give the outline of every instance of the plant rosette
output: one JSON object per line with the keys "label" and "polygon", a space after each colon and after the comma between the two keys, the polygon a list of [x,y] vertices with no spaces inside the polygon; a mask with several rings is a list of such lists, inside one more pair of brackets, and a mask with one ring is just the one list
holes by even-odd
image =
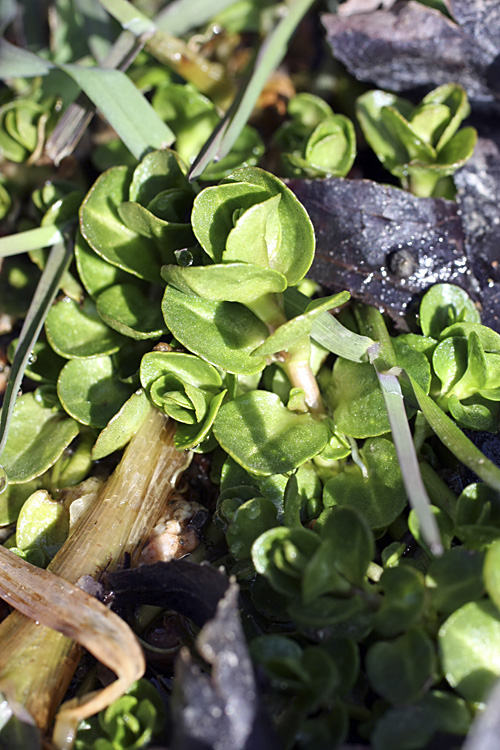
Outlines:
{"label": "plant rosette", "polygon": [[282,152],[281,157],[286,176],[314,178],[335,177],[344,177],[350,170],[356,156],[356,140],[354,127],[350,119],[343,115],[335,114],[329,105],[319,97],[308,93],[299,93],[288,102],[288,114],[291,119],[282,126],[275,135],[275,142]]}
{"label": "plant rosette", "polygon": [[473,127],[459,128],[461,123],[469,115],[470,109],[465,90],[456,83],[441,86],[427,94],[418,106],[414,106],[410,101],[380,90],[370,91],[358,98],[356,106],[357,116],[366,139],[384,166],[401,180],[403,187],[422,197],[437,195],[453,198],[454,194],[453,184],[448,178],[471,157],[478,135]]}

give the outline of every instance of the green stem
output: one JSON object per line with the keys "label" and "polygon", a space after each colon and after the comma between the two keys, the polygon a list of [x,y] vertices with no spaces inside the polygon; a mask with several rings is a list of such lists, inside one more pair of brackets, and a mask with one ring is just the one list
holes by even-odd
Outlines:
{"label": "green stem", "polygon": [[300,340],[294,348],[288,352],[288,359],[284,362],[280,364],[286,373],[293,387],[299,388],[303,390],[305,395],[305,401],[311,412],[319,415],[325,413],[323,402],[316,378],[311,369],[310,364],[310,341],[308,336]]}
{"label": "green stem", "polygon": [[275,293],[267,293],[252,302],[245,304],[256,316],[260,320],[267,326],[271,336],[281,325],[288,322],[282,306]]}
{"label": "green stem", "polygon": [[409,189],[412,194],[418,197],[431,197],[433,194],[440,177],[441,176],[433,171],[429,171],[418,174],[412,174],[409,179],[408,182]]}
{"label": "green stem", "polygon": [[425,487],[430,497],[432,504],[438,507],[449,515],[453,519],[455,518],[457,498],[453,492],[439,476],[433,468],[426,462],[419,462],[420,470]]}

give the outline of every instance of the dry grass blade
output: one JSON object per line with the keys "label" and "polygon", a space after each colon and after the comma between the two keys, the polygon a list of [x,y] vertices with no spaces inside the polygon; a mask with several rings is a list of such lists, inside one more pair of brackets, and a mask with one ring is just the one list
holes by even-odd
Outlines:
{"label": "dry grass blade", "polygon": [[[189,465],[190,453],[176,451],[173,442],[175,426],[153,408],[147,418],[126,449],[118,468],[98,492],[88,511],[80,517],[68,539],[49,565],[50,571],[75,584],[83,576],[97,577],[105,570],[114,570],[126,556],[134,559],[154,526],[162,515],[179,474]],[[0,653],[0,682],[8,682],[10,688],[9,697],[25,707],[43,732],[47,729],[64,695],[80,657],[80,647],[75,644],[71,635],[65,635],[28,619],[19,612],[13,612],[0,625],[0,639],[3,647]]]}
{"label": "dry grass blade", "polygon": [[[124,693],[134,681],[140,678],[145,670],[144,656],[133,632],[125,622],[96,599],[69,582],[49,571],[33,566],[0,545],[0,596],[24,615],[59,632],[83,646],[116,674],[118,679],[102,690],[91,693],[81,699],[76,699],[63,705],[57,717],[54,739],[56,746],[63,747],[70,745],[66,739],[73,737],[78,722],[105,708]],[[9,695],[8,679],[2,690]]]}

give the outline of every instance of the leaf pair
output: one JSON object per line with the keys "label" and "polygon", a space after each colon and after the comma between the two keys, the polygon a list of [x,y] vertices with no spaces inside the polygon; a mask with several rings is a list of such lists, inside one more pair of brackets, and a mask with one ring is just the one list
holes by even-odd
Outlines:
{"label": "leaf pair", "polygon": [[291,118],[276,133],[275,140],[281,151],[281,158],[287,176],[315,178],[321,177],[344,176],[350,171],[356,154],[356,140],[354,128],[351,121],[343,115],[336,115],[325,101],[312,94],[300,92],[288,102],[288,113]]}
{"label": "leaf pair", "polygon": [[421,196],[435,195],[439,179],[452,175],[472,154],[477,138],[477,132],[472,128],[459,129],[462,120],[469,115],[470,109],[465,91],[458,84],[446,84],[428,93],[416,108],[409,101],[380,90],[367,92],[357,100],[357,115],[366,138],[382,163],[391,173],[399,177],[405,187],[409,186],[414,193]]}

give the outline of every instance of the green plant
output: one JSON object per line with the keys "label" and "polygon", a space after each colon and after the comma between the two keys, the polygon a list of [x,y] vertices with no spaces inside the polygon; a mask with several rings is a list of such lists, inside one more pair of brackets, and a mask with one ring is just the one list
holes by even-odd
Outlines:
{"label": "green plant", "polygon": [[400,178],[402,185],[419,196],[440,195],[453,198],[454,190],[450,176],[471,157],[478,135],[473,127],[459,129],[462,122],[468,115],[470,111],[466,93],[462,87],[456,84],[446,84],[427,94],[419,105],[415,106],[409,101],[383,91],[369,91],[357,100],[357,115],[365,137],[382,163],[391,173]]}
{"label": "green plant", "polygon": [[[222,111],[234,81],[221,70],[219,49],[206,62],[185,41],[172,39],[164,28],[188,30],[185,14],[150,19],[133,5],[106,0],[103,5],[130,33],[119,52],[108,50],[114,66],[124,69],[144,43],[153,60],[143,53],[129,77],[108,62],[101,67],[73,61],[70,44],[57,55],[36,56],[1,42],[8,79],[36,78],[35,86],[79,85],[114,129],[92,163],[109,166],[92,182],[84,172],[66,180],[39,171],[16,233],[0,239],[1,257],[30,252],[32,272],[9,262],[20,287],[28,286],[31,272],[42,274],[21,331],[8,350],[12,371],[0,420],[0,527],[14,531],[4,545],[29,562],[79,582],[115,566],[123,552],[136,561],[142,543],[160,517],[160,504],[193,452],[218,486],[215,512],[196,556],[224,565],[240,584],[252,657],[267,675],[266,702],[284,748],[332,748],[351,734],[381,750],[423,750],[436,734],[466,735],[474,713],[500,672],[498,549],[500,537],[500,471],[459,428],[497,432],[500,418],[500,336],[482,323],[475,303],[457,286],[437,283],[424,295],[412,333],[398,334],[378,310],[351,300],[347,290],[330,296],[306,278],[314,258],[315,236],[307,211],[284,181],[256,163],[265,156],[261,136],[246,122],[261,88],[310,2],[294,0],[280,18],[270,3],[244,3],[225,12],[229,33],[255,33],[274,23],[230,108]],[[471,154],[476,138],[473,128],[458,129],[469,110],[464,90],[455,83],[427,94],[419,107],[385,92],[369,92],[358,100],[358,115],[366,137],[389,170],[418,195],[450,195],[450,176]],[[353,124],[315,95],[303,93],[289,100],[288,118],[275,136],[287,174],[311,179],[347,175],[356,153]],[[150,683],[141,681],[77,731],[76,748],[106,750],[145,747],[161,728],[162,704]],[[3,105],[0,127],[18,144],[4,158],[16,164],[43,143],[45,111],[14,97]],[[53,653],[71,653],[70,639],[37,648],[37,658],[18,680],[22,700],[35,702],[28,685],[34,673],[52,675],[51,694],[58,675]],[[198,648],[212,674],[181,666],[175,679],[180,691],[197,674],[207,687],[242,657],[234,652],[220,665],[206,633]],[[92,489],[92,516],[70,502],[82,479],[112,464],[131,443],[103,492]],[[48,154],[64,139],[62,153],[75,142],[68,108],[50,138]],[[457,495],[442,477],[462,464],[479,476]],[[19,198],[11,164],[0,198],[7,217]],[[209,623],[213,637],[234,635],[223,599],[219,624]],[[67,746],[77,712],[69,726],[56,722],[55,745]],[[210,692],[202,693],[212,717],[229,717]],[[0,681],[13,673],[14,652],[0,670]],[[191,81],[185,85],[158,64],[164,62]],[[237,695],[243,717],[251,688]],[[151,104],[133,84],[152,92]],[[24,374],[29,388],[16,397]],[[82,542],[82,570],[74,540]],[[135,623],[146,639],[139,611]]]}

